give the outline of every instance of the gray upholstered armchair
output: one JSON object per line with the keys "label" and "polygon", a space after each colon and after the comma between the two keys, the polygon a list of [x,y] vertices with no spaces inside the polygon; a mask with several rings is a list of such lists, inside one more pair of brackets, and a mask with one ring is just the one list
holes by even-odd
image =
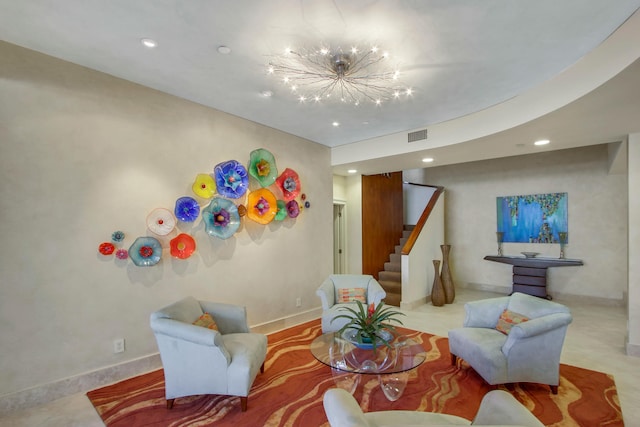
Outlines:
{"label": "gray upholstered armchair", "polygon": [[352,275],[345,274],[341,275],[330,275],[320,286],[315,293],[320,297],[323,311],[321,321],[323,333],[334,332],[342,328],[349,321],[346,319],[338,319],[334,322],[331,321],[338,315],[346,313],[338,308],[344,307],[346,303],[340,303],[340,290],[357,289],[363,289],[366,300],[366,304],[374,303],[376,305],[386,297],[386,293],[378,282],[370,275]]}
{"label": "gray upholstered armchair", "polygon": [[485,395],[473,421],[469,421],[464,418],[452,415],[419,411],[393,410],[362,413],[360,406],[352,395],[343,389],[330,389],[325,392],[323,399],[324,409],[331,427],[379,427],[383,426],[408,427],[454,425],[468,425],[491,426],[505,425],[529,427],[545,427],[542,423],[510,394],[501,390],[493,390]]}
{"label": "gray upholstered armchair", "polygon": [[[515,293],[509,296],[476,301],[465,304],[466,317],[463,328],[453,329],[448,333],[452,364],[457,364],[457,357],[464,359],[486,382],[492,385],[505,383],[528,382],[548,384],[555,395],[558,390],[560,357],[567,329],[572,320],[572,316],[566,306],[537,297],[520,293]],[[528,320],[515,324],[510,323],[514,313],[525,316]],[[499,322],[511,326],[508,335],[496,329]]]}
{"label": "gray upholstered armchair", "polygon": [[[164,370],[167,407],[172,408],[175,398],[194,395],[209,394],[240,396],[242,412],[246,410],[249,391],[259,370],[263,373],[267,347],[267,338],[264,334],[250,333],[244,307],[212,302],[199,301],[192,297],[188,297],[150,314],[150,324],[157,341]],[[218,330],[210,329],[192,324],[205,313],[209,313],[217,325]]]}

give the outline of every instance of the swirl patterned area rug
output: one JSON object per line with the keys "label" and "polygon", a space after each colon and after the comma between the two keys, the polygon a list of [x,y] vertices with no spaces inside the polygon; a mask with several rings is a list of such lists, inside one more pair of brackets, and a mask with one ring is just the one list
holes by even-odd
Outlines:
{"label": "swirl patterned area rug", "polygon": [[[159,370],[92,391],[86,394],[107,426],[224,426],[243,427],[247,426],[294,427],[329,426],[321,403],[324,390],[335,387],[330,369],[315,360],[309,349],[310,342],[321,333],[319,321],[313,321],[269,335],[269,345],[264,374],[258,374],[248,399],[248,411],[241,412],[239,398],[209,395],[176,399],[173,409],[166,409],[163,372]],[[472,420],[482,398],[491,388],[463,361],[457,366],[451,366],[447,338],[404,329],[401,331],[421,343],[428,352],[428,360],[412,373],[404,393],[398,401],[392,403],[386,399],[375,376],[363,378],[354,395],[365,412],[397,409],[448,413]],[[498,387],[511,393],[547,426],[623,426],[622,416],[614,381],[611,375],[561,364],[561,380],[558,394],[553,396],[547,386],[532,384],[518,384]]]}

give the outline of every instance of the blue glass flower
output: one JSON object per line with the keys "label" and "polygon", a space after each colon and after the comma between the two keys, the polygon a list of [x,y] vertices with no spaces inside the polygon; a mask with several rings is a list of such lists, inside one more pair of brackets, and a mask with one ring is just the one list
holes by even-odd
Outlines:
{"label": "blue glass flower", "polygon": [[125,233],[121,231],[114,231],[112,234],[112,241],[118,243],[123,241],[125,237]]}
{"label": "blue glass flower", "polygon": [[223,239],[227,239],[233,235],[238,229],[240,225],[240,217],[237,206],[230,200],[218,197],[214,197],[208,206],[202,210],[202,216],[205,223],[205,230],[209,235]]}
{"label": "blue glass flower", "polygon": [[128,251],[129,256],[135,265],[140,267],[143,266],[152,266],[156,264],[160,261],[162,254],[162,247],[159,241],[153,237],[138,237],[130,247]]}
{"label": "blue glass flower", "polygon": [[175,206],[174,212],[176,217],[181,221],[186,222],[192,222],[196,220],[200,212],[200,207],[198,203],[194,198],[187,196],[177,199]]}
{"label": "blue glass flower", "polygon": [[214,177],[218,193],[225,197],[237,199],[246,193],[248,186],[248,176],[246,168],[241,164],[233,159],[216,165],[214,169]]}

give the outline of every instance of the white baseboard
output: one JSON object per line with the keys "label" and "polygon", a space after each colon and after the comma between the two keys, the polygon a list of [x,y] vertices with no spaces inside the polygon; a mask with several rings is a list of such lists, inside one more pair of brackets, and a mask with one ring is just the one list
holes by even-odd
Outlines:
{"label": "white baseboard", "polygon": [[404,302],[406,301],[401,301],[400,305],[400,309],[403,310],[410,311],[416,309],[416,308],[426,304],[430,301],[430,295],[423,297],[413,301]]}
{"label": "white baseboard", "polygon": [[[0,418],[12,412],[17,411],[44,404],[73,394],[84,393],[97,388],[158,369],[162,367],[159,353],[149,355],[127,361],[88,372],[37,386],[21,391],[0,396]],[[267,334],[293,326],[308,321],[320,318],[322,311],[321,307],[250,327],[252,331]]]}
{"label": "white baseboard", "polygon": [[161,368],[161,361],[158,353],[150,355],[81,374],[40,385],[21,391],[0,396],[0,417],[12,412],[43,404],[74,394],[86,392],[99,387],[157,369]]}
{"label": "white baseboard", "polygon": [[636,344],[630,344],[628,341],[626,344],[626,354],[630,356],[636,357],[640,357],[640,345]]}
{"label": "white baseboard", "polygon": [[[547,290],[553,301],[561,302],[565,301],[585,304],[602,305],[607,306],[622,307],[626,305],[624,297],[621,299],[608,298],[582,295],[568,294],[560,292],[555,292]],[[511,286],[507,286],[509,287],[475,283],[467,283],[460,286],[464,288],[492,292],[508,295],[512,290]]]}

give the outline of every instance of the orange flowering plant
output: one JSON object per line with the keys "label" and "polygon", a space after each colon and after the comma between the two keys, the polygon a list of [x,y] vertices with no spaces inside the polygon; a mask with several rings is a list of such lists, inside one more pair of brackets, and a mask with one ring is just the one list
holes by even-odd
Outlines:
{"label": "orange flowering plant", "polygon": [[391,332],[395,332],[395,326],[390,323],[394,322],[401,325],[403,323],[395,317],[405,314],[395,310],[381,302],[376,307],[372,302],[366,309],[362,302],[356,300],[357,308],[343,307],[338,309],[349,314],[340,314],[331,321],[341,318],[350,320],[337,333],[341,335],[347,330],[351,329],[356,331],[354,337],[358,344],[371,344],[375,350],[379,342],[389,347],[392,337]]}

